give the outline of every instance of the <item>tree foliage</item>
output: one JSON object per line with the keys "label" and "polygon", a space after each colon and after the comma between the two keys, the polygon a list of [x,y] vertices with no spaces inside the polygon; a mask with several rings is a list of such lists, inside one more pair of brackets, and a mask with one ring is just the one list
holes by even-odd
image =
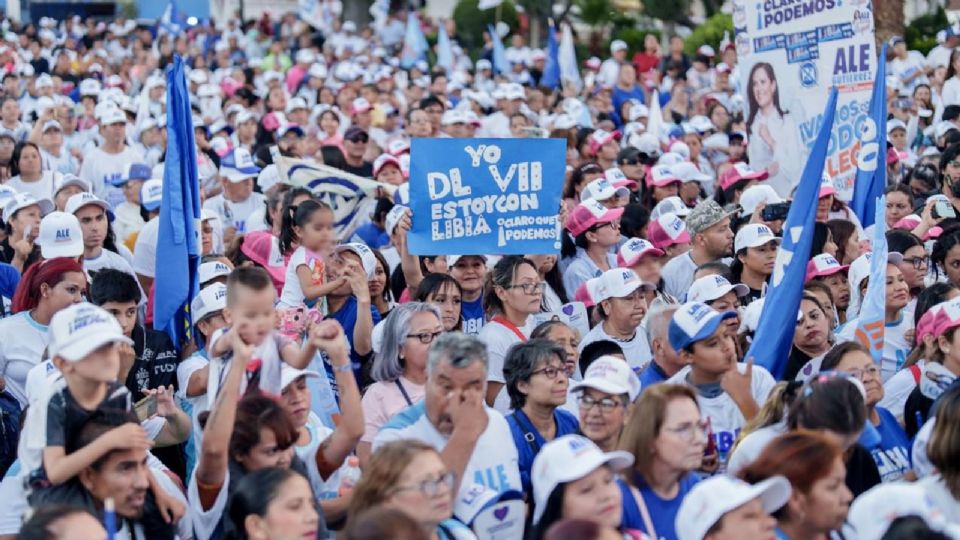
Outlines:
{"label": "tree foliage", "polygon": [[725,31],[729,33],[730,40],[734,38],[734,33],[732,16],[720,13],[709,18],[701,25],[699,25],[685,41],[684,50],[689,55],[695,55],[697,50],[700,46],[705,44],[709,45],[719,52],[719,45],[724,35]]}
{"label": "tree foliage", "polygon": [[[478,55],[484,43],[482,36],[487,29],[488,25],[496,24],[497,9],[479,10],[477,0],[459,0],[454,10],[453,16],[457,29],[457,35],[465,49]],[[505,22],[514,32],[519,26],[519,21],[514,4],[511,0],[504,0],[499,8],[501,21]],[[505,41],[505,47],[509,44]]]}
{"label": "tree foliage", "polygon": [[935,35],[950,25],[944,10],[941,6],[936,12],[918,17],[911,22],[905,29],[904,38],[906,40],[908,49],[913,50],[917,50],[926,55],[931,49],[937,45]]}

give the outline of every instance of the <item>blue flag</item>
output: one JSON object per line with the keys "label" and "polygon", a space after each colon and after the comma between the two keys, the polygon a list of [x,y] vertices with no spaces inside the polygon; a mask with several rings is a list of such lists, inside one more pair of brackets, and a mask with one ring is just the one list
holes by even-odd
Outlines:
{"label": "blue flag", "polygon": [[454,57],[450,40],[445,28],[444,22],[440,21],[438,25],[437,50],[437,65],[441,66],[448,74],[454,69]]}
{"label": "blue flag", "polygon": [[[875,226],[871,243],[872,252],[869,254],[871,267],[868,287],[863,299],[855,331],[856,339],[869,350],[875,362],[880,366],[883,353],[885,322],[886,274],[888,248],[886,239],[885,202],[885,197],[881,196],[873,205],[875,209]],[[888,374],[892,375],[901,366],[886,366]]]}
{"label": "blue flag", "polygon": [[200,205],[198,172],[191,110],[183,61],[176,55],[173,63],[167,72],[167,126],[168,140],[163,179],[163,196],[161,201],[156,255],[154,325],[157,330],[166,331],[176,346],[181,347],[189,340],[192,323],[188,306],[198,292],[198,273],[201,250],[199,236]]}
{"label": "blue flag", "polygon": [[549,28],[547,52],[547,57],[543,73],[540,82],[541,86],[553,89],[559,88],[561,83],[559,53],[559,44],[557,38],[555,26],[552,23]]}
{"label": "blue flag", "polygon": [[777,254],[776,263],[758,327],[746,358],[755,358],[755,363],[769,370],[778,380],[783,376],[796,328],[796,315],[801,301],[807,264],[811,251],[820,184],[833,126],[838,92],[834,87],[831,92],[823,115],[819,133],[807,161],[786,220],[783,227],[783,239]]}
{"label": "blue flag", "polygon": [[875,213],[874,206],[878,198],[883,194],[886,184],[886,143],[887,139],[886,126],[887,113],[886,102],[886,56],[887,46],[883,45],[878,58],[876,76],[870,103],[869,117],[863,122],[860,135],[861,147],[857,155],[858,168],[855,180],[853,198],[850,205],[864,227],[874,224]]}
{"label": "blue flag", "polygon": [[492,66],[495,74],[501,74],[509,72],[509,64],[506,58],[505,51],[502,41],[494,26],[495,25],[488,25],[488,32],[490,33],[493,44],[493,49]]}
{"label": "blue flag", "polygon": [[186,24],[186,18],[184,14],[178,10],[174,0],[168,0],[167,6],[158,21],[156,29],[154,33],[157,35],[164,33],[174,35],[178,34]]}
{"label": "blue flag", "polygon": [[414,66],[418,61],[426,59],[426,54],[428,50],[428,45],[420,24],[420,22],[415,13],[411,11],[408,15],[405,34],[401,54],[401,67],[408,69]]}

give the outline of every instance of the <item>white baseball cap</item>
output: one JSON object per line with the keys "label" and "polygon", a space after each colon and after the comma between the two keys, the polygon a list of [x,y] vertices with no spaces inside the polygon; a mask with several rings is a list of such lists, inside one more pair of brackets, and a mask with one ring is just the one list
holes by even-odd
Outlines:
{"label": "white baseball cap", "polygon": [[90,192],[90,185],[83,179],[73,174],[68,173],[66,174],[60,174],[54,175],[54,196],[63,189],[70,186],[75,186],[80,187],[83,191]]}
{"label": "white baseball cap", "polygon": [[[860,256],[850,264],[848,271],[848,279],[851,291],[859,297],[859,287],[863,280],[870,275],[870,271],[872,252],[867,252]],[[888,264],[899,265],[903,258],[902,254],[895,252],[888,252],[887,257]]]}
{"label": "white baseball cap", "polygon": [[750,223],[741,227],[738,231],[736,235],[734,244],[736,253],[742,249],[759,247],[765,245],[769,242],[781,243],[781,238],[777,237],[767,225],[756,223]]}
{"label": "white baseball cap", "polygon": [[610,46],[611,52],[615,52],[628,49],[626,42],[618,39],[613,41]]}
{"label": "white baseball cap", "polygon": [[668,338],[671,346],[678,351],[686,348],[713,335],[723,320],[737,316],[736,311],[718,312],[702,302],[688,301],[675,311],[668,328]]}
{"label": "white baseball cap", "polygon": [[650,173],[646,181],[647,185],[651,187],[660,187],[683,182],[680,178],[675,175],[672,167],[664,165],[657,165],[651,168]]}
{"label": "white baseball cap", "polygon": [[665,253],[661,249],[657,248],[645,239],[637,238],[631,238],[624,243],[618,251],[617,258],[617,263],[620,268],[630,267],[637,263],[641,258],[650,255],[657,257],[662,257]]}
{"label": "white baseball cap", "polygon": [[696,181],[697,182],[708,182],[714,180],[711,176],[700,171],[695,164],[689,161],[682,161],[672,165],[670,169],[673,175],[684,182]]}
{"label": "white baseball cap", "polygon": [[110,205],[92,193],[86,192],[82,192],[73,195],[68,199],[65,205],[65,212],[71,214],[76,214],[77,211],[86,206],[92,205],[100,207],[107,215],[111,220],[113,215]]}
{"label": "white baseball cap", "polygon": [[152,179],[145,181],[141,187],[140,199],[141,205],[149,211],[153,211],[160,207],[163,195],[163,189],[162,180],[158,179]]}
{"label": "white baseball cap", "polygon": [[78,220],[72,213],[55,211],[44,216],[40,223],[37,241],[41,249],[41,254],[44,259],[49,259],[61,257],[76,258],[83,254],[84,247],[82,230]]}
{"label": "white baseball cap", "polygon": [[788,480],[782,476],[774,476],[753,485],[728,475],[717,475],[704,480],[695,485],[683,500],[677,513],[675,522],[677,540],[701,540],[711,528],[727,513],[757,498],[761,500],[764,511],[769,514],[777,510],[787,503],[791,494],[791,486]]}
{"label": "white baseball cap", "polygon": [[124,343],[132,345],[132,340],[124,335],[121,327],[117,320],[105,310],[92,304],[85,302],[71,305],[57,312],[53,317],[49,325],[50,343],[49,348],[51,357],[59,357],[71,362],[81,361],[92,352],[109,343]]}
{"label": "white baseball cap", "polygon": [[118,107],[114,106],[115,107],[108,107],[105,109],[100,117],[100,122],[103,126],[119,123],[126,123],[127,121],[126,113]]}
{"label": "white baseball cap", "polygon": [[8,201],[3,213],[4,220],[8,220],[17,212],[23,209],[35,205],[40,207],[41,215],[45,215],[54,210],[54,205],[50,200],[45,198],[41,199],[36,199],[30,192],[19,192]]}
{"label": "white baseball cap", "polygon": [[570,388],[571,392],[581,391],[586,388],[590,388],[613,395],[627,394],[631,403],[639,396],[641,389],[641,382],[629,365],[625,360],[611,356],[601,356],[589,365],[582,381],[574,383]]}
{"label": "white baseball cap", "polygon": [[616,472],[634,465],[634,455],[624,451],[617,451],[605,453],[594,443],[582,435],[565,435],[545,444],[535,458],[531,471],[531,478],[533,486],[534,510],[533,523],[538,524],[549,497],[558,485],[581,479],[603,465],[609,466]]}
{"label": "white baseball cap", "polygon": [[602,177],[589,182],[582,190],[581,199],[593,199],[597,201],[605,201],[615,197],[625,198],[629,196],[629,190],[625,187],[618,188],[613,185],[611,181],[606,178]]}
{"label": "white baseball cap", "polygon": [[262,169],[257,177],[257,184],[263,193],[281,182],[280,171],[276,164],[269,164]]}
{"label": "white baseball cap", "polygon": [[735,285],[730,283],[726,278],[718,274],[712,274],[699,278],[692,283],[686,295],[686,302],[709,302],[715,300],[732,291],[739,297],[746,296],[749,292],[749,287],[741,283]]}
{"label": "white baseball cap", "polygon": [[839,272],[843,272],[849,270],[849,265],[841,265],[832,255],[824,253],[814,257],[808,262],[805,279],[805,283],[814,278],[828,276]]}
{"label": "white baseball cap", "polygon": [[[405,214],[410,210],[406,206],[397,204],[389,211],[384,220],[385,231],[388,235],[392,235],[395,228],[404,214]],[[450,263],[451,267],[454,263]]]}
{"label": "white baseball cap", "polygon": [[617,167],[612,167],[604,170],[604,176],[614,187],[626,189],[628,190],[625,195],[629,195],[629,189],[637,187],[637,182],[627,177],[621,169]]}
{"label": "white baseball cap", "polygon": [[634,271],[628,268],[614,268],[606,271],[597,278],[599,280],[595,291],[596,295],[593,299],[598,303],[611,298],[623,298],[631,294],[639,288],[643,288],[647,290],[653,290],[655,286],[642,281]]}
{"label": "white baseball cap", "polygon": [[776,204],[784,202],[777,192],[768,184],[763,183],[751,186],[742,192],[739,201],[742,210],[740,215],[745,217],[751,215],[761,203],[770,204]]}
{"label": "white baseball cap", "polygon": [[671,213],[681,217],[688,216],[691,210],[683,201],[679,196],[672,196],[662,199],[652,210],[650,216],[650,220],[655,220],[664,214]]}
{"label": "white baseball cap", "polygon": [[687,243],[691,241],[690,235],[682,218],[675,213],[669,212],[649,221],[647,232],[648,240],[656,247],[663,249],[676,244]]}
{"label": "white baseball cap", "polygon": [[923,488],[913,483],[897,482],[879,484],[860,495],[850,505],[847,522],[855,529],[859,540],[880,540],[894,520],[901,517],[914,516],[921,518],[930,528],[944,533],[953,538],[960,538],[960,526],[949,524],[947,517],[926,492]]}
{"label": "white baseball cap", "polygon": [[335,252],[340,253],[345,251],[349,251],[354,253],[360,257],[363,268],[367,275],[368,279],[372,279],[376,269],[377,260],[371,249],[367,245],[360,243],[346,243],[336,247]]}
{"label": "white baseball cap", "polygon": [[319,378],[320,374],[313,370],[301,369],[296,368],[286,363],[282,363],[281,370],[281,391],[301,377],[312,378]]}
{"label": "white baseball cap", "polygon": [[217,278],[229,276],[232,270],[228,265],[221,261],[208,261],[200,264],[199,269],[198,276],[199,283],[203,284]]}
{"label": "white baseball cap", "polygon": [[580,302],[584,303],[585,307],[591,307],[596,305],[601,300],[598,300],[601,294],[600,289],[601,281],[601,277],[595,277],[587,280],[580,285],[576,290],[574,294],[574,300]]}
{"label": "white baseball cap", "polygon": [[211,315],[223,310],[226,306],[226,285],[222,283],[211,283],[200,290],[198,294],[191,303],[191,314],[194,324],[201,321]]}
{"label": "white baseball cap", "polygon": [[[7,204],[11,202],[15,197],[17,195],[17,191],[13,188],[7,185],[0,184],[0,217],[2,217],[5,208]],[[2,222],[1,218],[0,222]]]}
{"label": "white baseball cap", "polygon": [[249,151],[243,148],[236,148],[225,155],[221,161],[219,172],[220,175],[227,178],[231,183],[238,183],[257,176],[261,169],[255,164]]}

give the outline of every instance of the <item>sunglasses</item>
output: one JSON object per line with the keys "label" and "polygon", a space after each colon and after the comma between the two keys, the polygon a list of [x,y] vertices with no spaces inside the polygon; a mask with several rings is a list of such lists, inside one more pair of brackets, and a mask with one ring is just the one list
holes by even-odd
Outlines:
{"label": "sunglasses", "polygon": [[354,143],[367,143],[369,139],[370,138],[366,135],[357,135],[359,136],[355,136],[348,139],[347,140]]}

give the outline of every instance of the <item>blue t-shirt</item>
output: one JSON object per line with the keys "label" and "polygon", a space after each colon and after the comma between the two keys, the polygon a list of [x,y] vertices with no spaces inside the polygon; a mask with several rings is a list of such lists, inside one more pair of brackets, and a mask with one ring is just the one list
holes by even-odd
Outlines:
{"label": "blue t-shirt", "polygon": [[[506,417],[519,457],[518,464],[524,493],[532,493],[531,470],[536,454],[547,442],[530,421],[522,410],[518,410]],[[556,427],[556,438],[564,435],[577,433],[579,429],[578,419],[568,412],[557,408],[554,412],[554,420]],[[529,429],[535,440],[530,443],[524,438]]]}
{"label": "blue t-shirt", "polygon": [[10,314],[12,301],[20,279],[20,273],[10,264],[0,262],[0,318]]}
{"label": "blue t-shirt", "polygon": [[372,222],[360,226],[356,229],[354,234],[365,244],[371,248],[378,249],[390,244],[390,236],[381,228]]}
{"label": "blue t-shirt", "polygon": [[651,386],[666,381],[668,378],[659,366],[654,361],[650,361],[638,375],[641,385],[641,391],[646,389]]}
{"label": "blue t-shirt", "polygon": [[[692,472],[680,479],[678,494],[672,500],[664,500],[645,484],[637,474],[636,478],[639,493],[643,498],[657,535],[657,540],[676,540],[675,525],[676,515],[684,498],[701,479]],[[640,510],[628,484],[622,480],[617,480],[621,490],[623,503],[622,528],[637,529],[651,535],[647,530]]]}
{"label": "blue t-shirt", "polygon": [[[352,344],[354,330],[357,320],[357,301],[355,297],[351,295],[347,299],[343,306],[337,311],[328,315],[327,319],[332,319],[338,321],[343,328],[348,341],[351,345],[350,356],[351,362],[357,382],[360,384],[361,378],[363,357],[358,354]],[[334,396],[339,400],[339,395],[335,379],[335,375],[329,362],[324,362],[325,370],[327,373]],[[381,319],[379,312],[372,304],[370,308],[372,317],[373,324],[376,325]]]}
{"label": "blue t-shirt", "polygon": [[869,449],[878,469],[882,482],[889,482],[902,479],[903,475],[911,469],[910,450],[912,445],[904,430],[899,424],[893,414],[886,409],[877,406],[876,410],[880,418],[880,423],[876,427],[881,439],[879,445]]}
{"label": "blue t-shirt", "polygon": [[614,109],[613,114],[614,120],[617,127],[621,127],[628,120],[620,117],[621,108],[624,103],[631,99],[636,99],[641,103],[645,103],[644,94],[637,84],[630,90],[623,90],[618,86],[614,86],[612,93],[612,101]]}
{"label": "blue t-shirt", "polygon": [[482,303],[482,295],[474,301],[463,300],[461,306],[461,313],[463,321],[463,332],[470,335],[478,335],[484,324],[484,313]]}

